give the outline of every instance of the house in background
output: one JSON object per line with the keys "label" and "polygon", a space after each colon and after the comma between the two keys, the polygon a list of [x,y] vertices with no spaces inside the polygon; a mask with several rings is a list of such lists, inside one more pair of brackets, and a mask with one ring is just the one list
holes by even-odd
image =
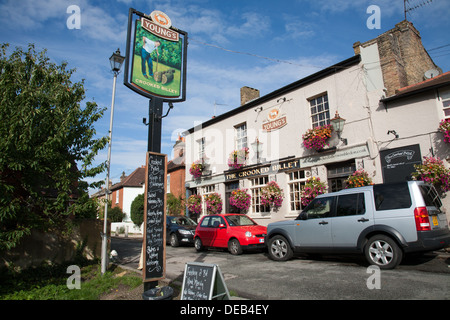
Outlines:
{"label": "house in background", "polygon": [[173,148],[173,159],[168,162],[167,169],[167,181],[168,185],[166,191],[172,193],[175,197],[185,199],[185,195],[186,191],[185,186],[185,153],[184,155],[185,147],[185,143],[184,138],[179,136]]}

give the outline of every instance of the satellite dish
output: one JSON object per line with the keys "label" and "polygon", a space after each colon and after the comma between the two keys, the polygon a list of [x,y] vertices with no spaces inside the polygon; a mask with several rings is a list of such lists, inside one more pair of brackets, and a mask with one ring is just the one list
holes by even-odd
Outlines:
{"label": "satellite dish", "polygon": [[430,79],[439,75],[441,73],[438,70],[434,69],[429,69],[431,70],[427,70],[424,75],[426,79]]}

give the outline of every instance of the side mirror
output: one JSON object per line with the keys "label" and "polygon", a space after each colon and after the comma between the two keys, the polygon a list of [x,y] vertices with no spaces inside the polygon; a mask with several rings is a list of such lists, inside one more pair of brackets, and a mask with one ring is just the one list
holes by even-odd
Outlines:
{"label": "side mirror", "polygon": [[225,224],[221,224],[220,223],[219,228],[226,228],[226,225]]}
{"label": "side mirror", "polygon": [[308,216],[307,212],[303,211],[304,212],[301,212],[299,216],[299,220],[307,220],[308,218]]}

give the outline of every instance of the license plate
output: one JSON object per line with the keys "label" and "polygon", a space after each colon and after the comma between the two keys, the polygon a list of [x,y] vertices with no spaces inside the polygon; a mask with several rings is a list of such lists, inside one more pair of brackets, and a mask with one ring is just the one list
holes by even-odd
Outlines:
{"label": "license plate", "polygon": [[436,226],[440,225],[439,224],[437,216],[432,216],[433,225]]}
{"label": "license plate", "polygon": [[259,238],[259,243],[264,243],[264,238],[260,239]]}

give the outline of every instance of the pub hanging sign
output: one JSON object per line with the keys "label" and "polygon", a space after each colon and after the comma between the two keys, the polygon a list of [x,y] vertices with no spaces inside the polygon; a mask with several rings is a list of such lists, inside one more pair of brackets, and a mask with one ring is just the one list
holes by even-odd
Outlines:
{"label": "pub hanging sign", "polygon": [[129,15],[127,41],[127,49],[125,67],[124,84],[134,91],[150,99],[154,97],[162,98],[165,102],[178,102],[185,101],[186,97],[186,71],[187,33],[183,31],[173,27],[170,19],[166,14],[160,11],[154,11],[149,15],[139,12],[134,9],[130,8]]}

